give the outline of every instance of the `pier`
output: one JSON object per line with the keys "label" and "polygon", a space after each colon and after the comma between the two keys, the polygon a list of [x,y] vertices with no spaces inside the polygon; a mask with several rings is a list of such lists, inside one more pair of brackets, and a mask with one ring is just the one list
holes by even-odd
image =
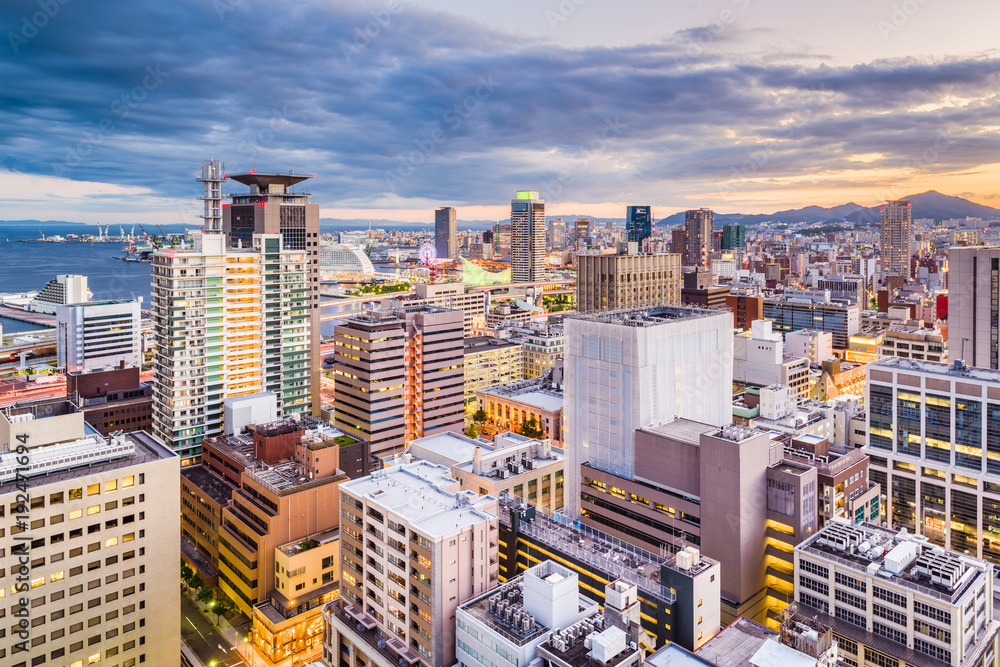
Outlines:
{"label": "pier", "polygon": [[4,305],[0,305],[0,317],[12,320],[20,321],[36,325],[42,327],[48,327],[52,328],[56,327],[56,316],[48,314],[33,312],[17,309]]}

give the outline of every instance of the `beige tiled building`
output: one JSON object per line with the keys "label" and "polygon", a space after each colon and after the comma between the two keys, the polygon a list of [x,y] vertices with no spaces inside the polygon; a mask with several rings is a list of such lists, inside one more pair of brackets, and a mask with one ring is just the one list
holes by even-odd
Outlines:
{"label": "beige tiled building", "polygon": [[[170,449],[143,431],[108,438],[84,427],[83,414],[65,400],[19,404],[0,412],[0,448],[5,454],[0,465],[0,579],[0,611],[5,632],[0,633],[0,663],[6,667],[44,665],[129,667],[140,664],[180,664],[179,534],[179,459]],[[30,472],[14,455],[21,446]],[[30,499],[23,503],[24,486]],[[26,563],[22,572],[16,564]]]}
{"label": "beige tiled building", "polygon": [[324,607],[324,659],[328,664],[393,666],[421,664],[436,667],[455,665],[456,609],[465,601],[498,585],[498,526],[496,497],[462,490],[447,467],[423,461],[391,468],[341,485],[342,571],[341,599]]}
{"label": "beige tiled building", "polygon": [[679,305],[682,279],[680,254],[641,254],[636,251],[635,244],[620,244],[618,254],[599,254],[581,253],[577,255],[577,311],[582,313],[627,308],[639,308],[669,305]]}
{"label": "beige tiled building", "polygon": [[520,343],[497,338],[479,336],[464,339],[464,393],[466,403],[473,402],[477,391],[520,380],[522,376],[522,347]]}
{"label": "beige tiled building", "polygon": [[476,392],[477,409],[486,412],[489,426],[500,430],[520,429],[523,423],[533,418],[542,432],[542,437],[552,440],[557,446],[561,446],[564,436],[563,413],[563,390],[547,379],[537,378],[480,390]]}

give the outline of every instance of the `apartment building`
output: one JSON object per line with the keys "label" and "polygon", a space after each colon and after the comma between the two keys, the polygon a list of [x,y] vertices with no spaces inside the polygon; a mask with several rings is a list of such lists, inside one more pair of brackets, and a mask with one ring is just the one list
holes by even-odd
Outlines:
{"label": "apartment building", "polygon": [[911,245],[913,241],[912,220],[912,206],[909,200],[886,201],[880,208],[881,212],[880,233],[878,248],[881,264],[881,272],[884,277],[897,276],[908,282],[911,276]]}
{"label": "apartment building", "polygon": [[356,438],[370,442],[371,454],[379,454],[390,450],[401,451],[409,440],[441,432],[462,429],[464,425],[464,406],[463,313],[459,311],[423,305],[397,307],[389,310],[366,311],[346,319],[335,327],[334,370],[336,377],[334,425]]}
{"label": "apartment building", "polygon": [[795,598],[800,612],[832,627],[841,660],[857,665],[900,667],[907,665],[993,665],[997,664],[999,622],[993,618],[993,566],[985,561],[928,545],[926,538],[903,531],[898,532],[871,523],[855,525],[836,522],[825,527],[795,547]]}
{"label": "apartment building", "polygon": [[57,363],[68,371],[90,370],[123,364],[139,367],[143,362],[140,306],[142,300],[106,300],[56,306],[57,342]]}
{"label": "apartment building", "polygon": [[872,479],[882,484],[884,511],[890,526],[927,536],[930,543],[997,564],[1000,559],[1000,471],[1000,372],[961,366],[892,358],[868,364],[866,398],[868,443],[864,450],[870,455]]}
{"label": "apartment building", "polygon": [[564,393],[561,385],[557,384],[546,378],[534,378],[476,391],[477,410],[483,410],[487,415],[489,427],[503,430],[520,428],[523,423],[534,419],[544,438],[549,439],[557,446],[562,446],[565,430],[563,422]]}
{"label": "apartment building", "polygon": [[735,333],[733,348],[733,381],[748,385],[763,386],[778,384],[789,386],[798,398],[807,398],[810,390],[809,361],[807,357],[786,353],[786,345],[781,334],[772,331],[772,323],[765,320],[757,320],[752,323],[750,332]]}
{"label": "apartment building", "polygon": [[483,336],[464,338],[464,399],[466,403],[474,402],[477,391],[483,390],[521,380],[523,375],[523,361],[522,344],[514,341]]}
{"label": "apartment building", "polygon": [[339,469],[340,451],[355,441],[338,430],[311,419],[306,424],[285,420],[255,426],[245,432],[208,439],[203,444],[203,464],[184,468],[181,478],[183,557],[207,579],[215,574],[220,587],[251,620],[250,643],[260,654],[275,663],[294,655],[319,653],[321,638],[320,606],[336,597],[339,584],[338,486],[349,477]]}
{"label": "apartment building", "polygon": [[116,431],[152,431],[153,391],[151,384],[141,382],[140,368],[136,366],[126,366],[123,361],[117,368],[99,369],[88,371],[71,371],[66,374],[67,397],[83,412],[85,421],[104,436]]}
{"label": "apartment building", "polygon": [[223,406],[226,398],[269,391],[277,396],[280,417],[310,410],[310,317],[307,275],[309,271],[307,251],[288,250],[281,234],[252,234],[250,246],[228,249],[224,236],[216,233],[196,233],[192,249],[164,249],[153,253],[153,332],[157,347],[154,358],[154,434],[179,454],[184,465],[199,461],[201,440],[223,433]]}
{"label": "apartment building", "polygon": [[509,325],[519,325],[526,326],[530,323],[533,311],[527,308],[523,308],[516,304],[506,303],[499,303],[488,311],[486,315],[486,325],[487,329],[494,329],[500,326]]}
{"label": "apartment building", "polygon": [[545,324],[533,326],[518,337],[522,345],[522,372],[525,379],[539,378],[545,375],[554,368],[558,359],[563,357],[565,349],[565,338],[563,326]]}
{"label": "apartment building", "polygon": [[576,255],[577,271],[577,283],[576,287],[577,309],[581,313],[629,308],[638,308],[680,304],[681,272],[681,255],[669,254],[647,254],[639,252],[637,243],[620,243],[616,254],[580,253]]}
{"label": "apartment building", "polygon": [[545,216],[545,203],[537,191],[517,191],[515,199],[511,200],[510,246],[511,252],[512,283],[531,283],[545,280],[546,239]]}
{"label": "apartment building", "polygon": [[341,599],[324,607],[324,660],[329,664],[392,666],[422,664],[431,667],[454,666],[456,659],[456,614],[459,604],[490,590],[498,584],[497,550],[498,546],[497,499],[491,495],[480,496],[470,490],[462,491],[447,467],[422,461],[394,467],[341,485]]}
{"label": "apartment building", "polygon": [[480,495],[499,497],[503,494],[526,500],[539,507],[552,511],[562,510],[564,503],[564,451],[552,446],[548,439],[537,440],[509,432],[496,434],[491,441],[481,438],[474,440],[458,433],[449,432],[413,441],[407,451],[409,457],[449,467],[460,488],[475,491]]}
{"label": "apartment building", "polygon": [[6,453],[0,466],[0,517],[7,516],[0,553],[11,565],[0,571],[0,592],[9,629],[0,636],[0,663],[13,667],[55,664],[76,667],[96,664],[131,665],[180,663],[180,606],[177,571],[179,553],[179,457],[145,431],[107,437],[87,428],[82,413],[66,400],[49,400],[9,406],[0,411],[0,450]]}
{"label": "apartment building", "polygon": [[619,623],[619,628],[626,631],[630,641],[650,650],[673,641],[689,649],[703,645],[717,633],[721,625],[720,606],[721,565],[692,546],[682,547],[673,555],[661,551],[651,552],[635,541],[625,540],[590,526],[570,523],[526,502],[505,497],[500,499],[501,517],[500,579],[506,583],[542,562],[555,561],[575,574],[579,582],[579,592],[601,604],[607,618],[626,614],[631,619]]}
{"label": "apartment building", "polygon": [[844,350],[848,348],[849,337],[859,332],[861,307],[857,304],[834,300],[826,295],[816,296],[791,292],[784,295],[774,295],[765,297],[763,307],[763,318],[774,322],[773,329],[782,334],[803,329],[815,329],[833,334],[833,347],[837,350]]}
{"label": "apartment building", "polygon": [[684,238],[686,244],[684,260],[684,266],[691,266],[708,267],[708,255],[712,250],[712,244],[714,217],[714,212],[707,208],[687,210],[685,216],[685,234]]}
{"label": "apartment building", "polygon": [[46,284],[43,288],[31,301],[29,305],[29,310],[42,313],[55,314],[58,307],[62,305],[82,303],[88,301],[91,295],[88,285],[88,279],[86,275],[66,274],[60,274]]}
{"label": "apartment building", "polygon": [[742,331],[750,328],[752,322],[763,318],[763,297],[760,293],[759,288],[742,285],[731,285],[729,292],[725,297],[725,306],[733,312],[734,328]]}

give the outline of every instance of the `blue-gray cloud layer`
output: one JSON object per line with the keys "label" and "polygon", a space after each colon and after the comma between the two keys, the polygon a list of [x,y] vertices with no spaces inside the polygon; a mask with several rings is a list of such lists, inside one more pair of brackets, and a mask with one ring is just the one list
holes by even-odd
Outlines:
{"label": "blue-gray cloud layer", "polygon": [[[737,173],[757,178],[807,174],[857,167],[847,156],[860,153],[884,153],[882,165],[944,172],[996,161],[1000,135],[980,129],[997,121],[1000,59],[885,60],[852,67],[829,67],[793,54],[731,58],[721,54],[740,33],[686,30],[663,42],[626,48],[569,49],[494,32],[478,24],[391,0],[366,7],[325,2],[267,3],[256,0],[190,0],[113,3],[6,0],[0,7],[4,36],[0,49],[0,168],[146,187],[166,196],[194,195],[193,172],[208,155],[224,160],[231,170],[256,168],[318,173],[310,188],[325,207],[361,206],[387,194],[458,204],[501,204],[515,188],[540,188],[551,199],[599,202],[642,198],[679,188],[710,191]],[[977,102],[931,109],[946,97]]]}

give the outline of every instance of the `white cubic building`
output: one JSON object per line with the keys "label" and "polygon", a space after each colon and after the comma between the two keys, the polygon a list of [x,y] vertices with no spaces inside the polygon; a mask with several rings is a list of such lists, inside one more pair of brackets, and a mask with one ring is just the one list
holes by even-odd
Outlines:
{"label": "white cubic building", "polygon": [[67,371],[88,371],[109,366],[119,366],[122,362],[127,366],[140,366],[142,362],[141,327],[141,300],[112,300],[108,301],[94,301],[56,306],[58,365],[65,367]]}
{"label": "white cubic building", "polygon": [[788,385],[799,398],[807,398],[809,391],[809,360],[804,356],[788,353],[780,333],[773,332],[771,322],[766,320],[756,320],[751,323],[751,332],[735,333],[733,351],[733,381],[759,386],[767,386],[777,384]]}
{"label": "white cubic building", "polygon": [[634,431],[682,418],[714,426],[730,425],[732,418],[732,374],[733,370],[732,315],[727,312],[685,307],[661,307],[638,310],[623,310],[567,317],[565,325],[567,343],[565,419],[566,431],[566,508],[572,517],[580,513],[580,466],[585,463],[627,479],[635,478]]}
{"label": "white cubic building", "polygon": [[802,329],[797,331],[790,331],[784,335],[784,346],[785,352],[797,357],[805,357],[810,365],[819,365],[824,361],[833,357],[833,333],[809,329]]}
{"label": "white cubic building", "polygon": [[88,286],[87,276],[71,274],[60,274],[48,282],[45,286],[33,299],[29,305],[29,310],[55,315],[57,306],[84,302],[90,300],[90,292]]}

